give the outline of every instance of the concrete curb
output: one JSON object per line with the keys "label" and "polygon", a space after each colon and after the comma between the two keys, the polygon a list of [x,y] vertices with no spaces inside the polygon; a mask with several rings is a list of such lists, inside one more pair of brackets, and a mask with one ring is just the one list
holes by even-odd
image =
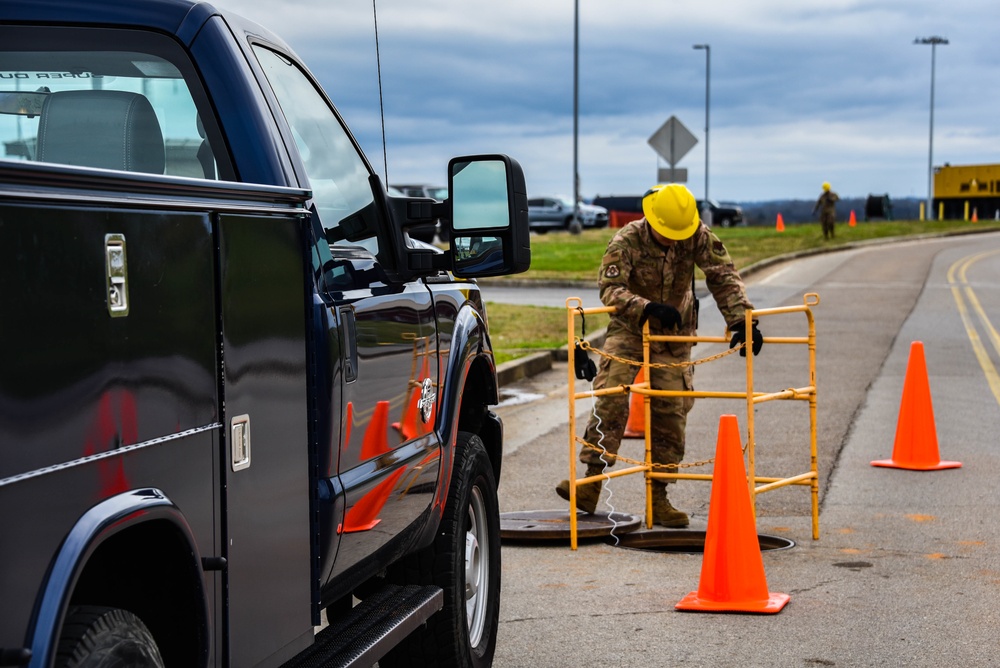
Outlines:
{"label": "concrete curb", "polygon": [[[551,369],[554,361],[568,361],[568,346],[563,346],[557,349],[543,351],[505,362],[497,367],[497,373],[498,383],[500,387]],[[585,337],[592,347],[599,348],[603,346],[606,335],[606,327]]]}
{"label": "concrete curb", "polygon": [[[771,266],[792,260],[816,255],[908,241],[915,241],[936,238],[1000,232],[1000,230],[990,229],[976,230],[972,229],[946,232],[883,238],[848,243],[836,247],[807,249],[779,255],[756,262],[740,270],[740,275],[744,278]],[[501,387],[550,369],[554,361],[566,361],[568,357],[567,345],[557,349],[539,352],[531,355],[506,362],[497,367],[498,382]],[[482,285],[496,285],[508,287],[539,287],[594,288],[594,281],[545,280],[501,280],[481,279],[477,282]],[[607,329],[602,329],[587,337],[593,347],[603,347]]]}

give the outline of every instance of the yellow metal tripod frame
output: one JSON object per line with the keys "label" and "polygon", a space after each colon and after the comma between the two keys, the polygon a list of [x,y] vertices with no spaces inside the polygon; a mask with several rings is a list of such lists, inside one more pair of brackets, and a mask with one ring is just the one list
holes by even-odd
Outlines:
{"label": "yellow metal tripod frame", "polygon": [[[809,330],[806,337],[765,337],[764,342],[770,344],[808,345],[809,371],[808,385],[775,392],[759,392],[754,390],[754,354],[746,355],[746,392],[659,390],[650,387],[650,342],[728,343],[730,337],[650,335],[648,321],[643,328],[643,358],[644,382],[610,388],[577,392],[575,374],[575,336],[577,316],[616,312],[614,307],[583,308],[581,298],[571,297],[566,300],[568,333],[569,473],[569,506],[571,549],[578,547],[576,502],[577,486],[637,473],[644,473],[646,488],[646,527],[652,528],[652,481],[656,479],[713,480],[713,474],[667,473],[655,472],[651,457],[650,396],[741,399],[746,401],[747,442],[746,446],[748,487],[755,515],[757,494],[792,485],[808,486],[811,491],[813,540],[819,540],[819,480],[817,464],[816,340],[815,323],[811,308],[819,304],[819,294],[806,293],[802,305],[745,311],[745,332],[752,332],[752,322],[765,317],[794,313],[804,313]],[[577,434],[575,402],[581,398],[635,392],[644,396],[645,456],[643,464],[584,478],[576,479],[576,446],[585,443]],[[756,471],[754,405],[775,400],[809,401],[809,425],[810,469],[804,473],[785,478],[757,476]]]}

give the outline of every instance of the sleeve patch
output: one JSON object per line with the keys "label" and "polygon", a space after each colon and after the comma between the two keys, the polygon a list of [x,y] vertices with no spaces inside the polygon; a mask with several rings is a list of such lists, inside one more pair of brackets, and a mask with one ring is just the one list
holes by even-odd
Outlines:
{"label": "sleeve patch", "polygon": [[612,279],[616,278],[620,276],[620,271],[619,267],[615,264],[611,264],[606,267],[604,273],[606,278]]}
{"label": "sleeve patch", "polygon": [[727,252],[724,245],[721,240],[715,239],[712,244],[712,250],[715,255],[722,257],[726,256]]}

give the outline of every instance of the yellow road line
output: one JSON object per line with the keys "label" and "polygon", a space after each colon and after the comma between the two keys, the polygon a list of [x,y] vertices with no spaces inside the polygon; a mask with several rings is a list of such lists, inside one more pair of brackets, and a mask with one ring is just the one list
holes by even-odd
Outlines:
{"label": "yellow road line", "polygon": [[1000,336],[992,325],[974,292],[967,282],[967,269],[981,259],[1000,252],[995,250],[961,258],[952,264],[947,273],[947,277],[958,309],[974,352],[982,368],[995,399],[1000,405],[1000,376],[977,332],[963,297],[963,292],[986,330],[996,351],[1000,355]]}
{"label": "yellow road line", "polygon": [[975,256],[963,265],[960,270],[960,279],[964,286],[966,296],[979,318],[989,336],[991,343],[1000,356],[1000,335],[993,326],[968,282],[966,277],[966,273],[968,269],[972,264],[980,259],[1000,253],[1000,250],[988,251]]}

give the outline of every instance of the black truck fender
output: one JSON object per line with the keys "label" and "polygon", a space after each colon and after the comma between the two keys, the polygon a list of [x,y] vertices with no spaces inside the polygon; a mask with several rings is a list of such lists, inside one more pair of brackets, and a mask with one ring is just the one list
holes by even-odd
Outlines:
{"label": "black truck fender", "polygon": [[[201,570],[217,570],[224,567],[224,559],[201,559],[191,531],[180,510],[162,491],[152,488],[128,491],[111,497],[92,507],[82,515],[69,532],[52,562],[35,608],[31,637],[32,665],[51,666],[66,614],[71,604],[84,602],[89,592],[99,590],[101,604],[129,609],[145,622],[162,648],[172,647],[170,654],[184,665],[205,665],[209,651],[208,611]],[[171,563],[171,572],[155,574],[162,585],[154,592],[133,586],[128,573],[145,573],[166,563]],[[181,636],[173,628],[179,610],[189,620],[200,621],[187,627],[197,630],[197,637]]]}

